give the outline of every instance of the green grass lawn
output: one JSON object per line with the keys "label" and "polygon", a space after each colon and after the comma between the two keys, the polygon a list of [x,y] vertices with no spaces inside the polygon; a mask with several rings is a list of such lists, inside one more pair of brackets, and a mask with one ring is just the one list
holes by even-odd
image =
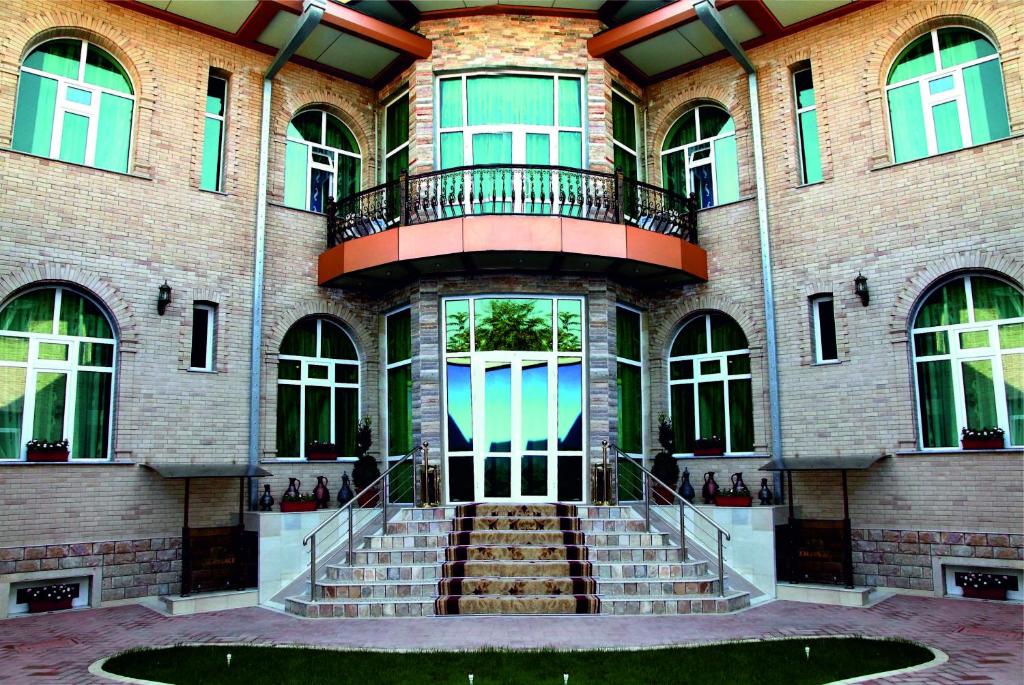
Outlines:
{"label": "green grass lawn", "polygon": [[[562,685],[564,672],[569,674],[569,685],[747,684],[815,684],[906,667],[930,661],[933,653],[912,643],[851,638],[820,638],[721,644],[711,646],[633,651],[506,651],[392,653],[298,648],[202,646],[136,650],[124,653],[106,661],[106,672],[172,684],[304,685],[354,683],[361,685],[467,685],[469,673],[475,674],[475,685]],[[226,654],[232,654],[231,668],[227,668]],[[810,659],[805,657],[805,647],[810,646]]]}

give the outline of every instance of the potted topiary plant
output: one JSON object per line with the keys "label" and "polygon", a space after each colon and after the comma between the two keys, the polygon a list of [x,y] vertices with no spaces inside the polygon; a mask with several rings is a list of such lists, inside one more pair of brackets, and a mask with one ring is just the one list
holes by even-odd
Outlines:
{"label": "potted topiary plant", "polygon": [[672,423],[665,415],[660,415],[659,419],[658,440],[662,448],[655,456],[652,471],[653,475],[665,485],[655,483],[653,497],[655,504],[671,504],[674,500],[674,489],[679,476],[679,467],[674,455],[674,433]]}
{"label": "potted topiary plant", "polygon": [[962,429],[962,447],[966,450],[980,450],[1001,449],[1005,447],[1004,439],[1005,435],[1003,429],[998,427],[982,428],[976,428],[966,427]]}
{"label": "potted topiary plant", "polygon": [[69,459],[69,444],[66,439],[57,441],[33,440],[29,441],[26,445],[26,454],[28,462],[67,462]]}
{"label": "potted topiary plant", "polygon": [[373,506],[376,502],[379,492],[379,486],[368,489],[371,484],[380,477],[380,470],[376,459],[369,454],[369,450],[372,445],[372,425],[370,417],[364,417],[357,426],[355,445],[355,449],[357,460],[352,471],[352,480],[357,492],[357,499],[360,507]]}
{"label": "potted topiary plant", "polygon": [[697,438],[694,442],[694,456],[720,456],[724,454],[725,447],[724,440],[715,434],[710,437],[706,438]]}
{"label": "potted topiary plant", "polygon": [[286,494],[282,496],[280,507],[282,513],[301,512],[310,512],[316,510],[316,501],[314,496],[310,493],[298,494],[300,495],[290,494]]}
{"label": "potted topiary plant", "polygon": [[306,456],[308,461],[336,461],[339,455],[337,446],[333,443],[329,443],[316,441],[312,441],[307,445]]}

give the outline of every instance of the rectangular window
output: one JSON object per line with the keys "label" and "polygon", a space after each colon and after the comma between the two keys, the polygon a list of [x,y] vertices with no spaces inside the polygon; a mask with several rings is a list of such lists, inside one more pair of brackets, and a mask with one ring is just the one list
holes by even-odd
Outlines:
{"label": "rectangular window", "polygon": [[621,169],[625,177],[635,180],[639,180],[636,104],[613,89],[612,94],[613,131],[614,164],[616,169]]}
{"label": "rectangular window", "polygon": [[822,181],[822,176],[815,93],[811,69],[807,68],[794,72],[793,77],[796,110],[798,139],[800,154],[802,184],[812,184]]}
{"label": "rectangular window", "polygon": [[642,454],[643,450],[642,430],[643,418],[643,402],[642,379],[643,359],[641,337],[641,314],[637,311],[620,305],[616,307],[617,396],[618,404],[618,445],[623,451],[633,454]]}
{"label": "rectangular window", "polygon": [[407,171],[409,164],[409,93],[404,93],[386,106],[385,115],[385,181],[390,181],[398,178],[402,171]]}
{"label": "rectangular window", "polygon": [[831,295],[813,297],[811,301],[815,352],[815,363],[821,364],[838,362],[838,358],[834,312],[834,301]]}
{"label": "rectangular window", "polygon": [[387,413],[387,454],[391,457],[401,456],[412,450],[412,383],[411,366],[412,362],[411,309],[407,308],[389,314],[386,318],[385,344]]}
{"label": "rectangular window", "polygon": [[216,305],[209,303],[195,303],[193,307],[193,323],[190,365],[190,370],[201,371],[214,371],[214,362]]}
{"label": "rectangular window", "polygon": [[227,83],[225,78],[209,74],[205,104],[204,136],[200,188],[204,190],[223,191],[223,154],[225,126]]}

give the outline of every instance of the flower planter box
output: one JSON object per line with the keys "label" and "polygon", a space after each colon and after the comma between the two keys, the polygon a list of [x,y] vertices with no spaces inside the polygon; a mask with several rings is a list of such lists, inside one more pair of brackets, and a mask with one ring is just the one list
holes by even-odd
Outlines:
{"label": "flower planter box", "polygon": [[337,452],[333,450],[309,449],[307,451],[307,461],[336,461],[339,456]]}
{"label": "flower planter box", "polygon": [[738,496],[722,495],[720,494],[715,496],[715,505],[723,507],[750,507],[752,503],[752,496]]}
{"label": "flower planter box", "polygon": [[962,438],[962,446],[964,450],[983,450],[1004,449],[1004,439],[1001,437],[994,437],[990,438]]}
{"label": "flower planter box", "polygon": [[653,486],[652,499],[655,504],[662,505],[673,504],[675,501],[674,493],[670,488],[657,484]]}
{"label": "flower planter box", "polygon": [[724,447],[717,446],[719,447],[694,447],[694,456],[702,457],[709,456],[720,456],[724,455]]}
{"label": "flower planter box", "polygon": [[376,506],[379,502],[380,496],[380,490],[379,485],[371,489],[365,489],[359,492],[357,496],[357,500],[359,507],[364,508]]}
{"label": "flower planter box", "polygon": [[280,507],[282,513],[303,512],[310,512],[316,510],[316,501],[282,501]]}
{"label": "flower planter box", "polygon": [[52,463],[68,462],[69,458],[69,450],[27,450],[27,462]]}
{"label": "flower planter box", "polygon": [[29,614],[71,609],[73,598],[67,598],[58,600],[30,600],[28,603]]}
{"label": "flower planter box", "polygon": [[973,598],[995,600],[1006,600],[1006,596],[1007,592],[1006,588],[987,587],[975,588],[968,586],[962,587],[964,597]]}

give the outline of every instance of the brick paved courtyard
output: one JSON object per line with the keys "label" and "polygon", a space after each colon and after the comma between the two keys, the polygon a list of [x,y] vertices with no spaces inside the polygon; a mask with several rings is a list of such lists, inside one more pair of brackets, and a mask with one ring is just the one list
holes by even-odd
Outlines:
{"label": "brick paved courtyard", "polygon": [[240,642],[259,644],[290,643],[344,648],[405,649],[475,648],[484,646],[583,648],[690,644],[738,638],[850,634],[906,637],[947,652],[950,661],[936,669],[885,679],[885,683],[992,683],[1016,685],[1024,681],[1024,608],[1012,605],[896,595],[867,610],[777,601],[731,616],[589,617],[463,617],[410,619],[306,620],[259,608],[233,610],[188,617],[167,617],[137,605],[0,621],[0,683],[109,683],[90,675],[86,669],[96,659],[131,647],[197,643]]}

